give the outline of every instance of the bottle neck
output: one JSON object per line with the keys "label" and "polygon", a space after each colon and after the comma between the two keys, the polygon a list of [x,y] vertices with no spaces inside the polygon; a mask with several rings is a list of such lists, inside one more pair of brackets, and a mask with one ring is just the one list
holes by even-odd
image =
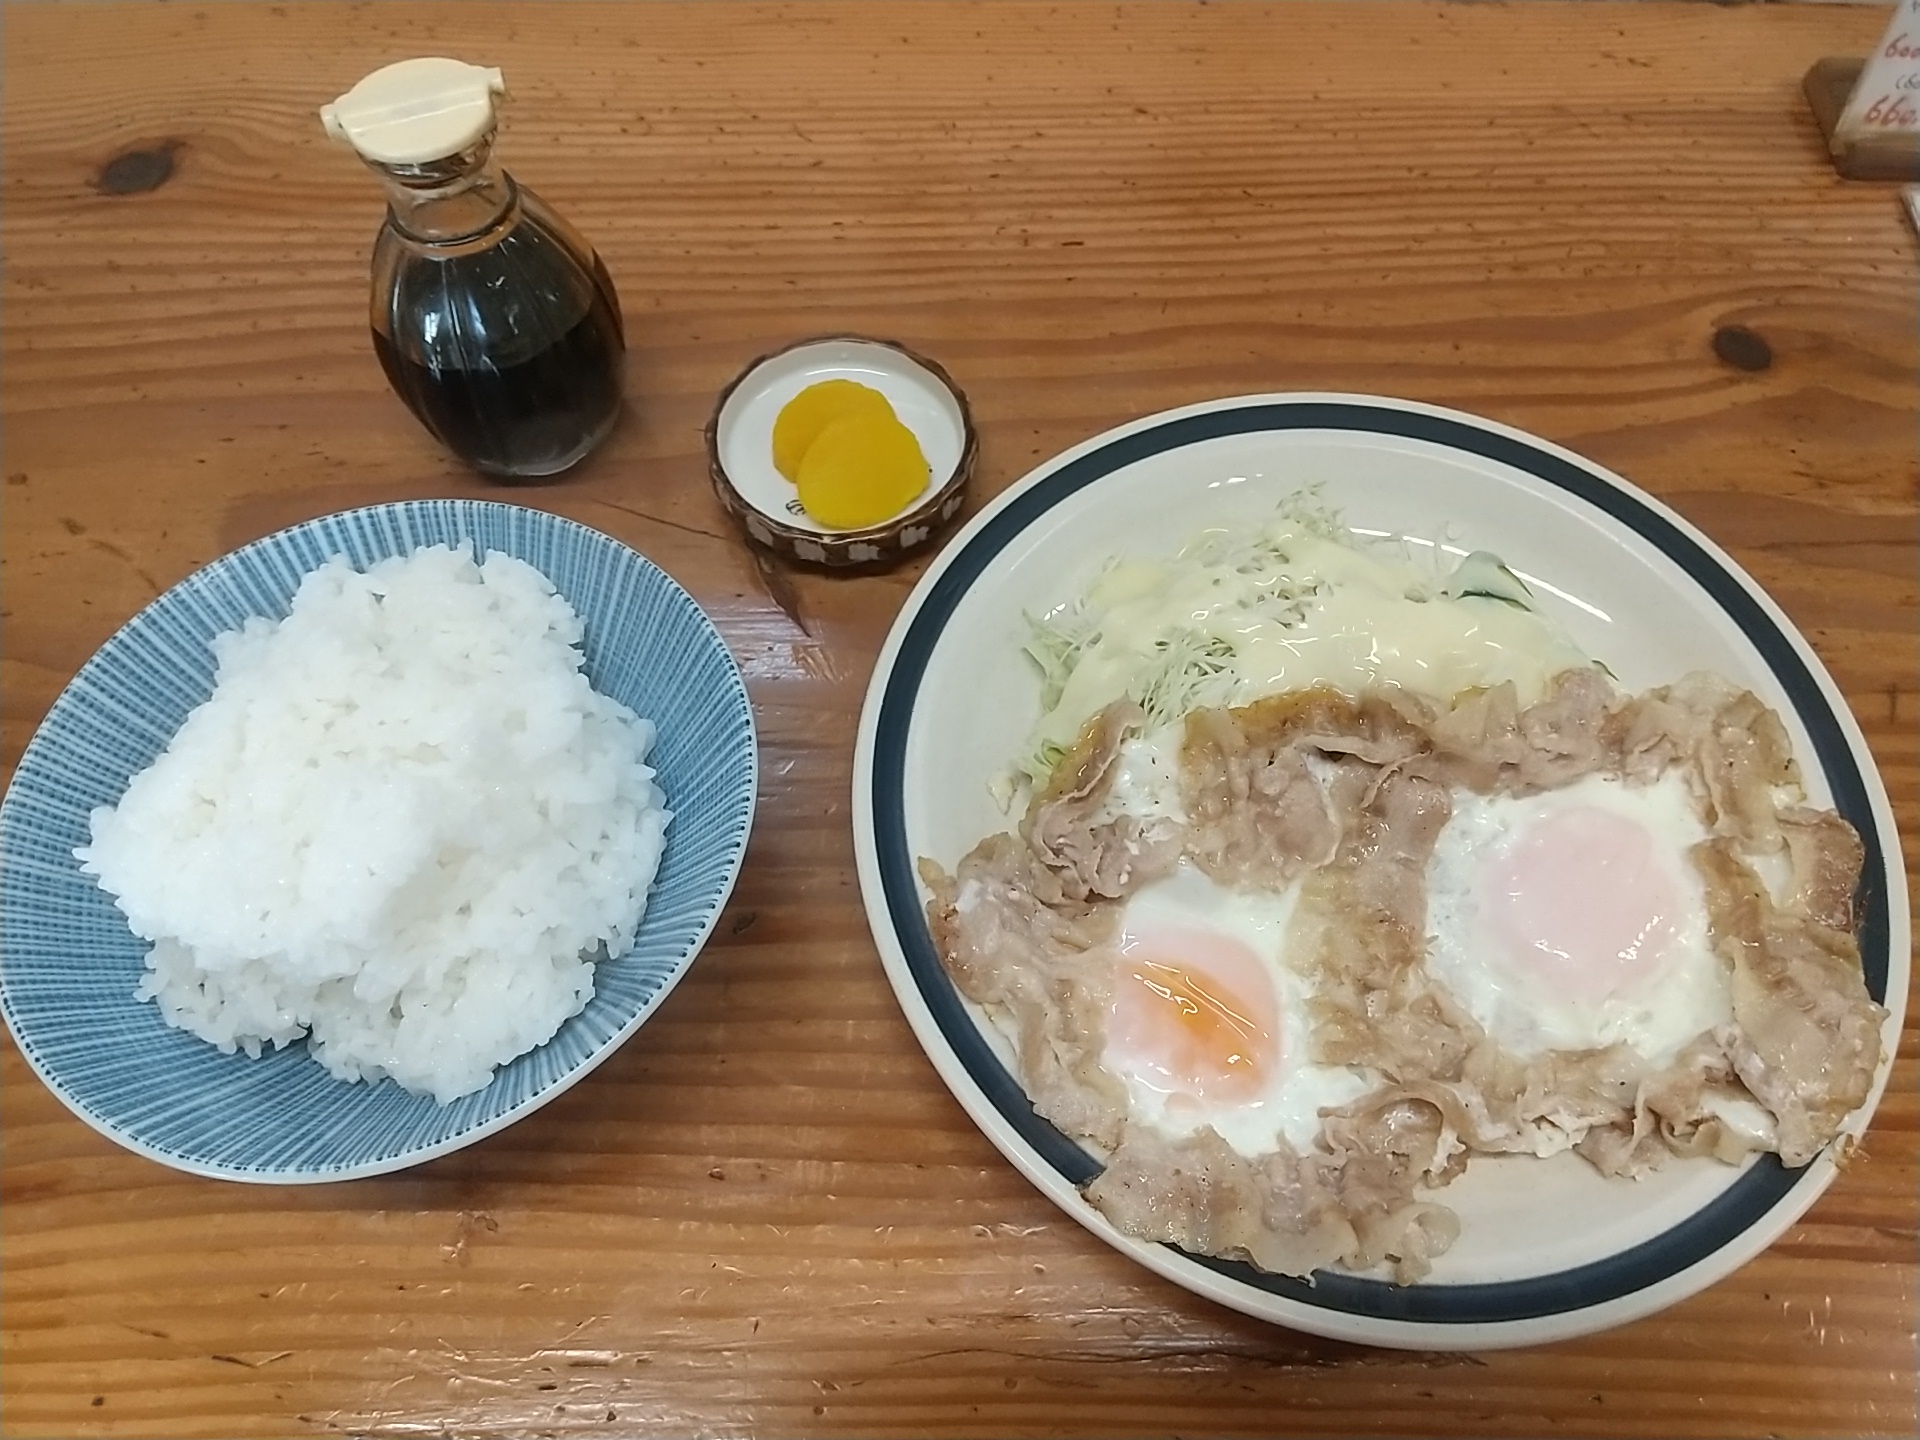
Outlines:
{"label": "bottle neck", "polygon": [[492,160],[490,136],[463,153],[421,165],[371,165],[387,194],[390,217],[395,228],[407,237],[430,245],[472,240],[501,225],[517,209],[518,195],[512,179]]}

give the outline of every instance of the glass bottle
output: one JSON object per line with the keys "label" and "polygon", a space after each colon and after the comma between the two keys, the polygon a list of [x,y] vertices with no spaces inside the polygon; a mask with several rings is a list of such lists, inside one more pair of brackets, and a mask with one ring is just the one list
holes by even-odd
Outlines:
{"label": "glass bottle", "polygon": [[494,96],[504,93],[500,72],[436,58],[400,62],[371,75],[320,113],[329,133],[352,144],[383,183],[389,206],[373,248],[371,314],[372,345],[394,390],[435,437],[482,473],[506,481],[552,476],[576,464],[610,432],[620,415],[625,341],[618,299],[607,271],[590,245],[553,210],[493,161]]}

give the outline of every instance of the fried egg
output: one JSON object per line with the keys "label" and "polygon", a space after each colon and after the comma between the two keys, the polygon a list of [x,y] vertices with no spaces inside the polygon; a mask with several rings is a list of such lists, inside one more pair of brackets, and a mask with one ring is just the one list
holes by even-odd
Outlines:
{"label": "fried egg", "polygon": [[1732,1018],[1727,971],[1710,946],[1704,886],[1687,853],[1709,835],[1682,777],[1674,773],[1638,788],[1611,777],[1591,776],[1558,790],[1517,798],[1455,792],[1452,815],[1440,836],[1428,869],[1428,971],[1495,1040],[1520,1057],[1624,1043],[1649,1062],[1664,1063],[1690,1040]]}
{"label": "fried egg", "polygon": [[1185,862],[1172,875],[1138,890],[1126,903],[1113,960],[1114,991],[1102,1061],[1128,1088],[1131,1120],[1177,1137],[1210,1124],[1232,1148],[1251,1158],[1269,1153],[1282,1135],[1298,1149],[1308,1149],[1320,1131],[1319,1109],[1347,1103],[1373,1088],[1374,1079],[1358,1069],[1314,1065],[1309,1058],[1308,981],[1284,963],[1288,931],[1299,887],[1280,893],[1241,893],[1220,886]]}

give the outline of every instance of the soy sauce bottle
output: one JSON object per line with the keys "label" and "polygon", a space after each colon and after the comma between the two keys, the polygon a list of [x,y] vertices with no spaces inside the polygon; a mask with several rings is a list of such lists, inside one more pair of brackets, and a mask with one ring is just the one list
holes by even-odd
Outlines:
{"label": "soy sauce bottle", "polygon": [[328,133],[352,145],[383,183],[389,206],[373,250],[371,310],[372,342],[392,387],[429,431],[454,453],[490,477],[509,482],[552,476],[579,462],[613,429],[621,409],[625,341],[619,303],[612,281],[593,249],[553,210],[494,163],[495,98],[506,93],[501,73],[443,57],[403,61],[372,73],[320,113]]}

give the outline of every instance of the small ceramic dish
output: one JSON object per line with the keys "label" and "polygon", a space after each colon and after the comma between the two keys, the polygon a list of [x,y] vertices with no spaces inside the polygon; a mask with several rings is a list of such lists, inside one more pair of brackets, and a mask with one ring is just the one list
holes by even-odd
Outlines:
{"label": "small ceramic dish", "polygon": [[[978,445],[964,394],[939,364],[893,342],[850,336],[832,336],[802,341],[753,361],[721,394],[705,431],[711,480],[722,505],[755,543],[784,558],[829,568],[886,567],[919,550],[960,512]],[[834,530],[820,524],[802,510],[794,485],[779,472],[772,459],[772,430],[782,407],[807,386],[830,379],[852,380],[880,391],[919,441],[930,467],[929,483],[916,499],[884,523],[856,530]]]}

